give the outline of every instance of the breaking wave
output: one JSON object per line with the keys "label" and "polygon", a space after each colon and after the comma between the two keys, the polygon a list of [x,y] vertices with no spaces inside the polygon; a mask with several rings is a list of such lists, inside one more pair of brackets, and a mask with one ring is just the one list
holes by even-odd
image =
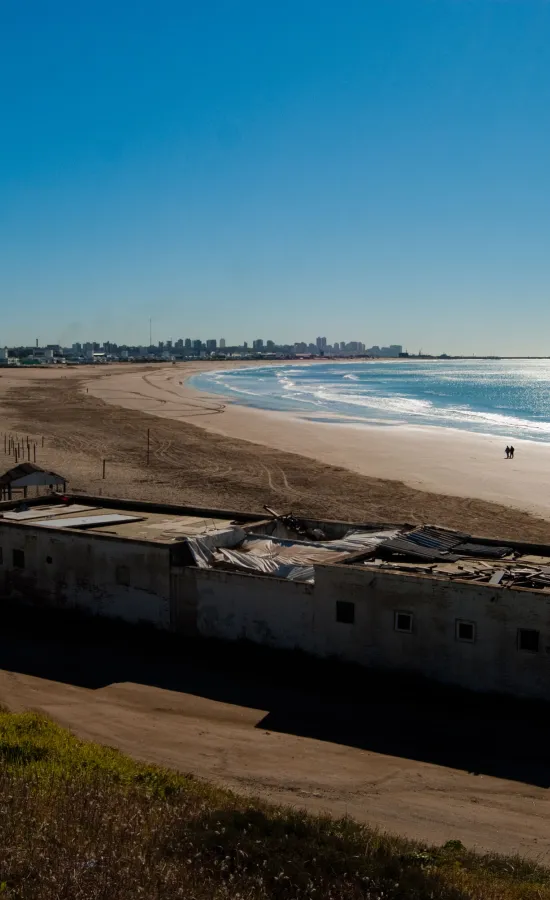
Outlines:
{"label": "breaking wave", "polygon": [[341,363],[332,362],[301,365],[263,366],[203,373],[190,380],[198,388],[235,397],[236,402],[265,409],[299,412],[334,421],[338,419],[393,424],[433,425],[534,440],[550,441],[550,360],[488,361],[385,361],[381,362]]}

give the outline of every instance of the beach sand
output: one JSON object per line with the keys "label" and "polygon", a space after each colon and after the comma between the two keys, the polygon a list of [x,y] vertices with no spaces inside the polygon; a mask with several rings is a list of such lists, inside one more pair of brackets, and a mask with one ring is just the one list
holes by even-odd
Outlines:
{"label": "beach sand", "polygon": [[[4,471],[15,462],[3,454],[3,433],[16,431],[38,441],[37,463],[66,475],[70,489],[107,495],[262,512],[264,504],[299,514],[352,521],[427,522],[460,528],[474,534],[543,541],[550,539],[550,446],[516,442],[516,460],[504,460],[502,439],[429,428],[388,427],[372,428],[312,423],[290,415],[253,410],[191,388],[185,380],[208,366],[218,368],[231,364],[198,362],[172,366],[120,365],[89,367],[0,370],[0,465]],[[146,465],[147,429],[151,435],[150,466]],[[106,479],[102,478],[102,459],[106,459]]]}
{"label": "beach sand", "polygon": [[501,504],[550,519],[550,444],[514,440],[516,455],[514,460],[505,460],[504,449],[506,442],[503,438],[446,428],[383,425],[379,426],[318,423],[294,414],[258,410],[242,406],[219,394],[207,394],[190,387],[187,381],[192,375],[213,367],[212,363],[192,363],[181,367],[169,367],[144,375],[126,373],[92,382],[89,386],[91,392],[106,402],[150,413],[156,416],[197,424],[211,432],[231,438],[241,438],[286,452],[298,454],[371,478],[398,480],[415,489],[466,498],[470,497]]}

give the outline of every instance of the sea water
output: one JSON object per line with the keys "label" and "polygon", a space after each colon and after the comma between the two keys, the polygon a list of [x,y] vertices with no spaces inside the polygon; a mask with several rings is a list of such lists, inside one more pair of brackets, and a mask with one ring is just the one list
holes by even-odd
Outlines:
{"label": "sea water", "polygon": [[197,388],[226,395],[239,403],[263,409],[295,412],[317,421],[347,424],[408,425],[449,427],[502,436],[511,441],[518,438],[550,442],[550,360],[403,360],[296,363],[231,369],[201,373],[190,380]]}

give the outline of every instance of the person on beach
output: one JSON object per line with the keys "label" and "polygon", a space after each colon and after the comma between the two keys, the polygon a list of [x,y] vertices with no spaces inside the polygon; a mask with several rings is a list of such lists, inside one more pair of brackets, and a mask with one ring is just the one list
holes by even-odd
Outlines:
{"label": "person on beach", "polygon": [[508,445],[505,450],[506,458],[509,459],[510,457],[510,448]]}
{"label": "person on beach", "polygon": [[513,446],[511,446],[510,449],[510,458],[513,459],[514,457],[515,450]]}

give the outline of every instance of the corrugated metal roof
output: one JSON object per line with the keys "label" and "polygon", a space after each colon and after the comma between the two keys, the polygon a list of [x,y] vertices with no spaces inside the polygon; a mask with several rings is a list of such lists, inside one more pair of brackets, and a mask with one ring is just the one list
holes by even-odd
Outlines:
{"label": "corrugated metal roof", "polygon": [[425,547],[429,547],[443,551],[451,549],[463,542],[468,540],[470,536],[460,532],[454,532],[434,527],[424,526],[409,533],[405,536],[415,543]]}
{"label": "corrugated metal roof", "polygon": [[454,532],[428,526],[423,526],[405,534],[383,543],[381,548],[391,553],[395,553],[419,559],[434,561],[456,561],[459,557],[450,553],[454,549],[461,543],[468,539],[469,535],[459,532]]}
{"label": "corrugated metal roof", "polygon": [[380,546],[379,550],[388,552],[392,554],[398,554],[418,559],[429,561],[456,561],[460,557],[447,551],[443,551],[433,547],[425,547],[409,539],[409,535],[405,535],[394,539],[390,541],[385,542]]}
{"label": "corrugated metal roof", "polygon": [[466,542],[458,545],[454,548],[456,552],[467,556],[493,558],[499,559],[509,555],[513,552],[510,547],[500,546],[495,546]]}

